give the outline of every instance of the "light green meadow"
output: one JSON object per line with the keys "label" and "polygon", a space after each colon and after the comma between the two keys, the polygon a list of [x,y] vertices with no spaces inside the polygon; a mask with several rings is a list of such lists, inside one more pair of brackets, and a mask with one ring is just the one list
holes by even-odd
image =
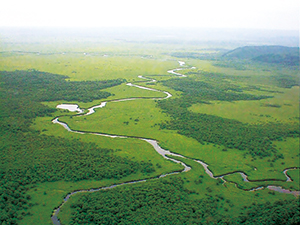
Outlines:
{"label": "light green meadow", "polygon": [[167,75],[167,70],[178,67],[178,62],[174,60],[167,61],[163,60],[156,60],[134,56],[135,57],[113,56],[109,57],[97,56],[92,56],[81,54],[70,53],[70,57],[68,54],[62,55],[63,54],[47,55],[20,55],[7,57],[3,57],[0,69],[8,71],[13,70],[22,70],[35,69],[40,71],[69,76],[71,80],[102,80],[123,78],[129,81],[134,81],[139,80],[138,75],[144,75],[163,74]]}
{"label": "light green meadow", "polygon": [[[274,94],[274,98],[265,99],[261,100],[245,101],[235,101],[231,102],[219,101],[212,101],[211,104],[195,104],[189,108],[192,112],[210,114],[230,119],[234,119],[246,123],[252,123],[252,124],[268,122],[277,122],[284,123],[299,122],[299,87],[296,86],[290,89],[280,90],[285,92],[283,93],[278,93]],[[281,107],[271,107],[267,105],[277,105]]]}

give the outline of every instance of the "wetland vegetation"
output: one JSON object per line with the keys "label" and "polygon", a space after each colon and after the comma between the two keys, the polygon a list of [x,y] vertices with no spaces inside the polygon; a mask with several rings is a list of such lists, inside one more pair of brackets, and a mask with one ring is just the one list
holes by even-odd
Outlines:
{"label": "wetland vegetation", "polygon": [[[0,65],[1,116],[0,213],[0,224],[52,224],[51,216],[55,209],[60,206],[67,194],[75,191],[114,186],[92,193],[76,193],[61,207],[58,217],[62,224],[292,224],[299,224],[299,89],[298,68],[294,60],[297,48],[278,48],[256,47],[255,56],[252,49],[238,44],[217,44],[210,48],[203,43],[193,42],[130,41],[116,39],[112,41],[87,40],[77,44],[60,40],[46,44],[42,42],[23,42],[21,50],[11,42],[4,41]],[[184,170],[182,166],[164,158],[142,139],[156,139],[160,147],[186,157],[169,156],[191,167],[187,172],[172,173]],[[80,115],[55,107],[61,103],[76,104],[85,112]],[[57,117],[72,129],[83,133],[68,132],[65,128],[51,122]],[[106,101],[106,107],[95,109],[95,113],[85,116],[87,109],[101,104]],[[271,190],[270,185],[293,191],[295,195]],[[182,77],[166,72],[179,67],[183,70],[174,71],[187,76]],[[97,133],[122,136],[131,138],[113,138],[90,133]],[[209,175],[203,166],[195,159],[206,163],[214,178]],[[240,172],[246,174],[250,182],[245,182]],[[149,89],[125,85],[129,82]],[[132,181],[145,181],[137,183],[126,183]],[[286,175],[282,172],[289,167]],[[257,56],[257,52],[265,53]],[[265,57],[271,54],[275,57]]]}

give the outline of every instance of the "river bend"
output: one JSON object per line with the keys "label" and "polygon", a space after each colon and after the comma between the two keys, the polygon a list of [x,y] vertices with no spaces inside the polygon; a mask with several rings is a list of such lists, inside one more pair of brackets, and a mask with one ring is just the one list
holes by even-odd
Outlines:
{"label": "river bend", "polygon": [[[59,121],[59,117],[52,120],[52,122],[60,125],[70,132],[81,134],[89,134],[103,136],[113,138],[134,138],[142,140],[152,145],[156,152],[162,156],[166,159],[174,162],[183,165],[184,169],[181,171],[174,172],[166,174],[163,174],[157,177],[126,182],[105,187],[93,188],[91,189],[77,190],[68,194],[63,200],[62,204],[55,209],[52,214],[51,218],[53,225],[60,225],[60,222],[57,217],[63,205],[68,201],[71,196],[79,193],[88,192],[94,192],[106,189],[109,189],[120,186],[138,183],[145,182],[152,179],[158,179],[167,176],[184,172],[188,172],[191,168],[181,161],[168,157],[169,156],[175,156],[181,158],[189,158],[179,154],[173,153],[160,147],[157,140],[148,139],[140,137],[131,137],[119,135],[114,135],[102,133],[92,132],[86,132],[73,130],[65,123]],[[213,179],[219,179],[223,180],[223,184],[227,183],[223,176],[237,173],[240,174],[244,182],[278,181],[287,182],[291,182],[292,180],[287,173],[288,170],[299,169],[298,167],[288,168],[282,171],[286,178],[286,180],[269,179],[259,180],[249,180],[247,174],[241,171],[235,171],[225,174],[217,176],[214,176],[212,172],[208,168],[209,165],[204,162],[200,160],[192,159],[196,162],[202,165],[206,173]],[[78,107],[78,105],[62,104],[57,106],[57,108],[67,109],[71,111],[76,111],[80,114],[77,116],[87,116],[95,113],[95,109],[105,107],[107,103],[112,102],[130,101],[133,100],[144,99],[140,97],[141,98],[129,98],[114,100],[103,102],[99,105],[89,108],[87,113],[83,114],[83,110]],[[300,196],[300,191],[293,191],[287,190],[279,186],[263,186],[250,189],[244,191],[256,191],[261,190],[265,188],[282,193],[288,194],[292,194],[296,196]],[[173,96],[168,92],[142,86],[130,83],[126,85],[133,87],[151,91],[161,92],[167,95],[161,98],[149,98],[155,100],[160,100],[167,99]],[[186,68],[177,68],[172,70],[166,71],[169,73],[179,77],[185,77],[187,76],[177,72]],[[148,78],[141,76],[137,76],[141,79],[143,79],[147,82],[156,82],[156,80]],[[178,61],[180,66],[184,66],[186,62]],[[195,69],[195,67],[191,67],[190,69]]]}

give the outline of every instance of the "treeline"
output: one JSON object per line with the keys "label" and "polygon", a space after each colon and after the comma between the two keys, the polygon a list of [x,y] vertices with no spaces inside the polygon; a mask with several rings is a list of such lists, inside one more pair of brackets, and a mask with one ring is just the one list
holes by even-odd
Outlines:
{"label": "treeline", "polygon": [[[0,133],[1,137],[0,148],[0,156],[1,160],[0,169],[0,224],[17,224],[25,215],[30,214],[28,210],[32,205],[30,202],[31,197],[25,193],[30,188],[32,188],[34,184],[44,182],[52,182],[61,180],[68,181],[76,181],[90,179],[99,180],[107,178],[120,178],[136,172],[149,173],[155,171],[154,167],[151,163],[145,162],[136,162],[126,158],[115,156],[111,150],[101,148],[92,143],[84,143],[75,139],[71,140],[52,136],[41,135],[36,131],[30,128],[33,119],[38,116],[48,116],[56,110],[47,107],[39,102],[32,91],[40,92],[42,88],[46,96],[52,94],[51,89],[47,95],[48,85],[43,86],[42,78],[31,81],[20,78],[16,79],[19,83],[13,81],[13,72],[8,73],[12,76],[9,80],[7,71],[1,74],[0,124]],[[29,82],[33,83],[38,80],[39,85],[32,85],[31,92],[24,87],[30,88],[23,82]],[[32,75],[27,71],[28,78],[34,78],[35,70]],[[51,76],[58,80],[58,76],[49,74],[46,76]]]}
{"label": "treeline", "polygon": [[298,125],[293,126],[291,125],[270,123],[262,125],[250,125],[234,120],[206,114],[195,113],[188,111],[187,106],[189,106],[186,98],[180,99],[169,99],[165,101],[159,101],[158,104],[163,110],[163,111],[171,116],[172,120],[160,124],[161,129],[166,129],[177,130],[179,134],[194,138],[198,141],[203,144],[207,142],[224,146],[225,148],[235,148],[246,152],[244,154],[250,154],[254,157],[264,157],[273,155],[277,158],[283,156],[276,155],[277,150],[272,146],[272,141],[277,140],[281,140],[286,137],[290,137],[299,136]]}
{"label": "treeline", "polygon": [[90,102],[96,99],[106,98],[112,95],[108,92],[101,91],[99,90],[114,86],[119,85],[125,81],[121,79],[100,81],[66,81],[66,79],[70,77],[64,76],[51,74],[34,70],[26,71],[15,71],[11,72],[3,71],[1,73],[1,80],[7,85],[7,89],[10,93],[16,97],[23,97],[25,96],[33,100],[40,101],[54,101],[58,100],[75,101]]}
{"label": "treeline", "polygon": [[263,55],[253,58],[252,60],[260,62],[268,63],[279,64],[287,66],[299,66],[299,53],[298,55],[284,54],[286,55],[280,54],[265,54],[267,55]]}
{"label": "treeline", "polygon": [[[199,70],[197,71],[190,71],[185,74],[190,75],[195,75],[204,78],[206,83],[212,84],[212,88],[213,87],[218,90],[220,88],[223,90],[230,90],[240,92],[246,91],[253,90],[263,91],[271,93],[277,91],[273,91],[267,90],[257,86],[251,85],[242,88],[237,85],[235,85],[228,81],[228,80],[236,82],[236,81],[241,82],[247,83],[251,78],[251,76],[239,76],[227,75],[220,73],[212,73]],[[294,86],[299,86],[300,84],[298,77],[285,74],[276,74],[278,75],[273,75],[269,77],[269,83],[278,87],[283,88],[291,88]],[[272,96],[259,96],[262,98],[267,98]],[[167,86],[168,82],[166,82]],[[176,85],[172,85],[175,86],[176,88]]]}
{"label": "treeline", "polygon": [[223,218],[218,212],[218,203],[219,199],[211,196],[200,200],[190,200],[188,190],[184,189],[182,178],[173,178],[154,181],[143,184],[137,184],[133,186],[122,187],[83,195],[77,201],[71,205],[72,213],[72,222],[69,224],[179,224],[201,224],[209,217],[215,222]]}
{"label": "treeline", "polygon": [[[281,140],[287,137],[294,137],[299,136],[299,132],[298,125],[272,123],[268,123],[263,125],[250,125],[234,120],[206,114],[194,113],[188,110],[189,107],[196,103],[210,104],[210,100],[232,101],[243,100],[257,100],[271,97],[269,96],[257,96],[243,93],[243,88],[226,82],[221,80],[220,75],[210,75],[210,82],[198,81],[191,78],[179,79],[172,79],[162,82],[164,85],[183,92],[182,97],[175,99],[174,98],[156,102],[161,109],[171,116],[172,120],[160,124],[161,129],[166,129],[177,130],[179,134],[194,138],[203,144],[207,142],[224,146],[225,151],[229,148],[234,148],[245,151],[245,154],[250,154],[254,157],[264,157],[274,155],[274,160],[283,156],[275,153],[278,152],[272,144],[273,140]],[[218,82],[213,81],[218,80]]]}
{"label": "treeline", "polygon": [[[173,52],[175,53],[171,53],[170,56],[178,58],[197,59],[208,60],[214,60],[222,53],[211,53],[189,52]],[[223,52],[222,50],[221,52]]]}
{"label": "treeline", "polygon": [[276,224],[277,225],[295,225],[300,224],[300,205],[299,198],[290,201],[286,200],[281,201],[277,201],[272,204],[268,202],[264,204],[252,204],[245,210],[244,214],[236,218],[232,219],[229,224],[238,225],[238,224],[251,225],[255,224],[264,225]]}
{"label": "treeline", "polygon": [[15,224],[27,214],[31,205],[30,201],[30,196],[26,195],[26,191],[34,184],[44,182],[51,182],[63,180],[66,181],[75,181],[91,179],[96,180],[115,178],[121,178],[140,171],[146,174],[155,170],[152,164],[145,162],[140,163],[113,155],[111,150],[100,148],[91,143],[83,143],[79,141],[45,136],[39,135],[33,131],[16,133],[5,130],[5,134],[1,133],[4,142],[1,146],[0,189],[0,220],[1,224]]}
{"label": "treeline", "polygon": [[284,74],[286,75],[276,75],[271,77],[275,82],[276,86],[283,88],[292,88],[294,86],[299,86],[300,84],[299,78],[296,75],[295,77],[291,76]]}
{"label": "treeline", "polygon": [[[220,80],[221,77],[218,75],[214,75],[209,78],[210,82],[204,81],[199,81],[192,78],[187,78],[183,79],[177,78],[162,81],[163,84],[177,91],[182,91],[185,97],[192,97],[194,102],[197,101],[201,102],[206,101],[216,100],[225,101],[251,100],[258,100],[262,99],[271,98],[272,96],[259,95],[259,96],[248,94],[243,93],[244,89],[237,85],[232,84],[229,82],[224,80]],[[203,74],[207,77],[210,75],[205,73]],[[217,80],[219,82],[213,82]]]}
{"label": "treeline", "polygon": [[75,202],[71,204],[72,215],[70,224],[180,224],[233,224],[263,224],[294,225],[299,224],[300,220],[299,213],[299,200],[285,201],[278,201],[274,203],[256,204],[255,203],[247,207],[244,207],[241,215],[233,218],[221,212],[222,211],[228,212],[234,205],[232,202],[221,195],[214,195],[206,194],[206,197],[198,200],[192,200],[189,196],[189,190],[184,188],[182,178],[175,177],[129,186],[116,188],[83,195]]}
{"label": "treeline", "polygon": [[220,60],[221,59],[217,60],[213,63],[214,66],[226,68],[233,68],[237,70],[246,70],[246,65],[250,63],[247,61],[248,62],[237,60],[222,60],[224,59]]}

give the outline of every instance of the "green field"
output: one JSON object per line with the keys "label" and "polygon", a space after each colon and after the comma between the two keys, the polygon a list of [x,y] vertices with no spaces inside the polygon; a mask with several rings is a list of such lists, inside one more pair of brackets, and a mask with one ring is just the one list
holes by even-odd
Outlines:
{"label": "green field", "polygon": [[[275,94],[274,98],[265,100],[253,101],[223,102],[219,101],[209,105],[199,104],[195,104],[189,109],[194,112],[198,112],[210,114],[226,118],[238,120],[242,122],[249,123],[281,122],[285,123],[296,122],[298,121],[299,111],[298,102],[299,104],[299,87],[293,87],[292,89],[284,90],[284,93]],[[278,107],[273,107],[269,105],[278,105]]]}
{"label": "green field", "polygon": [[[5,211],[0,220],[5,224],[51,224],[50,216],[55,208],[59,206],[67,194],[76,190],[104,187],[129,181],[147,179],[144,183],[126,185],[95,193],[82,193],[74,195],[62,208],[58,216],[62,224],[76,224],[78,218],[86,219],[87,213],[78,206],[85,199],[91,203],[85,206],[91,217],[102,215],[95,204],[103,204],[108,196],[113,196],[120,192],[124,194],[124,199],[118,197],[119,204],[130,212],[130,217],[124,210],[114,221],[142,223],[144,217],[151,224],[152,207],[164,216],[163,207],[169,207],[178,202],[168,215],[180,224],[183,218],[175,216],[178,209],[192,223],[196,221],[211,224],[238,221],[258,204],[274,204],[278,201],[292,201],[300,198],[289,194],[283,194],[265,189],[252,192],[246,190],[258,187],[272,185],[299,192],[299,169],[287,171],[293,181],[285,182],[286,178],[282,171],[286,168],[299,167],[299,85],[295,84],[297,69],[250,62],[242,71],[231,67],[219,67],[208,59],[176,58],[172,52],[179,52],[173,45],[135,44],[103,43],[80,45],[75,48],[71,45],[60,45],[56,48],[53,44],[22,45],[23,53],[13,52],[18,48],[8,45],[1,54],[0,70],[13,72],[17,70],[38,71],[67,76],[67,81],[76,81],[80,87],[82,81],[103,81],[117,79],[126,79],[122,84],[102,89],[111,95],[101,99],[95,95],[91,101],[67,100],[61,95],[54,101],[47,100],[47,88],[38,86],[33,81],[32,92],[41,91],[45,96],[42,101],[30,92],[22,94],[21,86],[8,86],[8,78],[1,74],[1,90],[5,98],[2,99],[3,108],[9,104],[3,111],[3,146],[1,171],[3,180],[6,184],[3,197],[8,203],[1,202],[1,208],[10,203],[13,212]],[[189,116],[201,124],[207,118],[213,122],[223,121],[231,126],[240,126],[239,130],[233,130],[228,142],[221,143],[213,137],[197,137],[198,124],[189,124]],[[139,138],[156,139],[162,148],[186,157],[171,157],[189,165],[192,169],[185,173],[176,174],[157,179],[152,178],[184,169],[181,165],[165,159],[149,144]],[[58,104],[66,103],[77,104],[84,110],[107,101],[106,106],[87,116],[80,116],[66,110],[54,110]],[[246,129],[262,137],[262,141],[248,143],[241,148],[234,137],[241,129]],[[187,62],[182,71],[188,78],[175,78],[166,71],[179,67],[178,60]],[[206,174],[203,167],[192,159],[197,159],[207,163],[214,176],[233,173],[224,177],[225,183],[220,179],[213,179]],[[93,174],[90,168],[102,168],[99,159],[110,170],[109,176]],[[59,121],[67,123],[72,130],[86,132],[82,134],[69,132],[61,126],[50,121],[59,116]],[[18,198],[10,188],[14,184],[25,203],[17,203],[11,198]],[[150,91],[126,85],[127,81],[159,91]],[[111,138],[87,133],[99,133],[125,136],[129,138]],[[249,179],[256,182],[244,182],[236,171],[241,171],[247,174]],[[259,155],[250,151],[252,147],[266,149],[266,154]],[[156,194],[169,201],[161,202],[161,208],[153,199]],[[200,54],[207,53],[216,54],[217,50],[200,49],[195,52]],[[109,203],[102,213],[115,211],[113,203]],[[131,209],[127,199],[132,199],[132,205],[139,205],[144,210]],[[201,128],[214,133],[219,125]],[[154,83],[137,77],[140,75],[158,80]],[[202,213],[201,219],[192,220],[196,210]],[[72,178],[66,170],[80,174],[80,178]],[[148,206],[136,202],[135,196],[140,196],[142,202],[149,202]],[[180,52],[191,51],[193,46],[183,46]],[[284,73],[287,77],[284,84],[292,87],[284,87],[280,84]],[[161,100],[167,95],[162,92],[167,91],[173,95],[171,99]],[[201,212],[209,204],[213,205],[211,212]],[[55,151],[55,144],[50,142],[62,142],[62,147]],[[163,216],[153,223],[161,224],[167,221]],[[115,100],[134,98],[134,100],[116,102]],[[221,95],[230,98],[229,100],[219,99]],[[174,196],[170,196],[168,189],[174,191]],[[217,134],[222,136],[226,129]],[[40,50],[39,54],[29,52]],[[197,69],[188,69],[193,65]],[[138,168],[133,172],[130,168]],[[108,217],[106,223],[110,223]]]}

